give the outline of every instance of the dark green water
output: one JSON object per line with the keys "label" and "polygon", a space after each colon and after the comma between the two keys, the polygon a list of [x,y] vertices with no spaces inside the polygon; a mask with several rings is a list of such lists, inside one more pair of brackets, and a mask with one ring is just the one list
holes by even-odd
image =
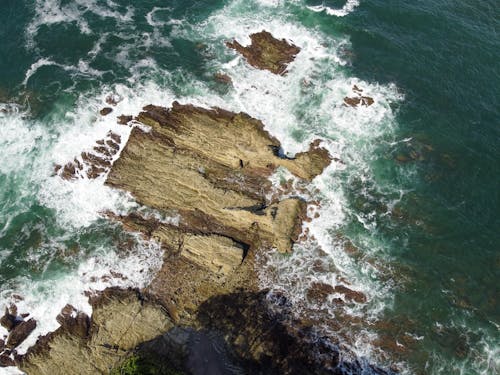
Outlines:
{"label": "dark green water", "polygon": [[[120,132],[113,117],[104,119],[97,115],[108,93],[117,93],[124,99],[114,112],[134,114],[147,103],[169,105],[172,99],[245,111],[262,120],[290,153],[303,150],[316,136],[324,139],[331,153],[342,159],[313,184],[323,202],[319,218],[309,225],[317,241],[298,247],[292,257],[271,256],[262,284],[288,291],[301,314],[322,314],[322,320],[342,320],[343,332],[336,332],[357,355],[386,366],[395,363],[403,372],[421,374],[496,374],[500,372],[500,290],[499,177],[500,143],[500,7],[495,0],[358,1],[255,1],[158,1],[50,0],[24,1],[2,0],[0,12],[0,104],[4,110],[0,115],[0,276],[2,305],[12,301],[12,293],[24,296],[18,307],[43,322],[34,335],[56,328],[55,315],[68,302],[87,308],[82,291],[113,285],[145,285],[158,266],[159,250],[154,244],[145,244],[104,220],[99,213],[108,209],[122,212],[135,207],[131,199],[103,186],[103,181],[64,182],[52,175],[53,164],[69,161],[110,129]],[[224,47],[224,41],[236,38],[245,43],[247,34],[264,29],[293,41],[303,49],[284,78],[253,70]],[[306,290],[316,280],[337,285],[341,277],[368,296],[368,303],[336,307],[331,300],[320,306],[307,306]],[[354,83],[376,100],[373,106],[353,109],[342,106],[343,97],[351,95]],[[232,89],[216,83],[212,75],[220,70],[233,78]],[[332,265],[328,273],[318,273],[308,266],[318,259]],[[356,253],[348,253],[340,235],[356,245]],[[110,270],[128,274],[127,281],[112,279]],[[125,252],[122,245],[132,240],[135,246]],[[362,324],[347,317],[360,316]]]}

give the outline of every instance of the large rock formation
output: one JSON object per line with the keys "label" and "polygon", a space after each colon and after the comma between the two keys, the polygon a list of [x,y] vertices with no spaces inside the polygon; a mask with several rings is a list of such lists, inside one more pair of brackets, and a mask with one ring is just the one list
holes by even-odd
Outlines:
{"label": "large rock formation", "polygon": [[106,184],[130,192],[140,204],[155,210],[159,215],[146,215],[133,212],[126,216],[108,215],[124,224],[124,228],[160,242],[165,251],[163,266],[140,299],[132,292],[110,291],[91,301],[94,311],[91,320],[67,305],[58,317],[61,327],[41,340],[22,360],[21,367],[30,374],[61,374],[61,369],[78,368],[79,374],[104,373],[123,359],[137,344],[152,339],[175,325],[198,327],[205,325],[198,318],[200,306],[218,296],[245,290],[252,293],[259,292],[254,264],[256,252],[272,248],[288,253],[300,234],[307,203],[298,198],[280,199],[273,193],[268,177],[281,165],[301,179],[310,180],[319,174],[330,162],[328,152],[315,141],[308,151],[291,158],[283,157],[280,143],[266,132],[262,123],[243,113],[234,113],[219,109],[206,109],[174,103],[170,109],[149,105],[135,118],[145,126],[134,128],[119,158],[112,166]]}
{"label": "large rock formation", "polygon": [[138,127],[133,130],[126,146],[108,176],[107,184],[131,192],[138,202],[170,217],[168,221],[133,213],[123,217],[112,216],[123,223],[126,229],[140,233],[161,243],[165,251],[163,267],[148,288],[148,292],[164,303],[175,321],[190,322],[200,305],[209,298],[241,288],[255,291],[257,281],[253,264],[256,251],[274,247],[283,252],[289,252],[300,234],[302,221],[306,214],[306,202],[296,198],[270,200],[271,184],[268,177],[281,165],[302,179],[310,180],[320,173],[330,162],[328,152],[315,142],[311,146],[310,151],[298,154],[294,159],[281,157],[281,144],[266,132],[261,122],[243,113],[234,113],[220,109],[205,109],[174,102],[171,109],[153,106],[146,106],[135,120],[150,127],[149,133]]}
{"label": "large rock formation", "polygon": [[174,102],[171,109],[148,105],[136,120],[152,128],[148,133],[138,127],[134,128],[120,159],[115,162],[107,180],[108,185],[129,191],[139,203],[179,218],[177,225],[158,222],[147,232],[171,250],[189,256],[196,262],[206,262],[200,254],[208,248],[212,250],[213,267],[221,267],[220,258],[228,258],[233,266],[243,259],[243,254],[249,249],[274,247],[283,252],[288,252],[300,233],[302,219],[305,214],[305,203],[296,197],[278,202],[269,202],[266,197],[271,187],[268,178],[279,166],[283,166],[299,177],[310,180],[320,173],[330,162],[328,152],[314,143],[309,152],[301,153],[293,159],[280,157],[280,143],[263,129],[263,124],[243,113],[238,114],[219,109],[210,110]]}

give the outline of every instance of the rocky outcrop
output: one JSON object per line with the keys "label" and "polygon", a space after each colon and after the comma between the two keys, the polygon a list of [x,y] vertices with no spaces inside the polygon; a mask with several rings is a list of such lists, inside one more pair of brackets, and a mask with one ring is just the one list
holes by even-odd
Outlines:
{"label": "rocky outcrop", "polygon": [[228,47],[235,50],[245,57],[249,64],[259,69],[263,69],[268,70],[275,74],[280,75],[286,74],[287,65],[294,60],[296,55],[300,52],[300,48],[290,43],[284,39],[279,40],[275,38],[268,31],[262,31],[251,35],[250,34],[251,44],[245,47],[235,40],[232,42],[225,42]]}
{"label": "rocky outcrop", "polygon": [[[243,113],[234,113],[220,109],[210,110],[174,102],[171,109],[154,106],[146,106],[135,120],[151,127],[150,131],[146,132],[140,128],[133,129],[126,147],[108,175],[107,184],[130,192],[141,204],[178,217],[178,223],[174,225],[166,223],[147,223],[145,228],[136,228],[161,241],[165,247],[191,257],[196,262],[204,258],[199,251],[208,248],[215,249],[213,267],[219,267],[216,260],[226,256],[234,263],[246,250],[262,247],[274,247],[283,252],[288,252],[300,233],[302,219],[305,215],[305,202],[294,197],[280,202],[268,202],[266,196],[271,187],[268,177],[281,165],[302,179],[310,180],[320,173],[330,162],[328,152],[316,143],[312,144],[309,152],[300,153],[293,159],[280,157],[276,150],[281,150],[281,144],[265,131],[262,123]],[[135,224],[128,220],[128,225],[137,225],[140,220],[132,218]]]}
{"label": "rocky outcrop", "polygon": [[68,304],[63,308],[61,312],[56,318],[57,322],[61,325],[62,329],[72,335],[78,337],[85,338],[88,336],[90,328],[90,319],[87,314],[76,310],[73,306]]}
{"label": "rocky outcrop", "polygon": [[106,116],[112,112],[114,110],[110,107],[106,107],[102,108],[99,112],[102,116]]}
{"label": "rocky outcrop", "polygon": [[109,131],[105,138],[96,141],[95,145],[91,150],[81,153],[80,157],[76,158],[72,161],[67,163],[64,166],[60,165],[54,165],[54,172],[62,178],[68,180],[72,180],[82,178],[95,179],[107,173],[112,165],[113,159],[120,149],[121,137],[116,133]]}
{"label": "rocky outcrop", "polygon": [[[165,310],[158,304],[146,298],[136,290],[122,290],[111,288],[90,299],[93,310],[92,319],[82,319],[83,313],[78,313],[71,307],[66,306],[61,313],[63,325],[55,331],[38,339],[37,344],[28,351],[17,365],[28,374],[65,374],[69,373],[88,374],[108,374],[111,369],[125,358],[128,352],[139,344],[152,339],[162,332],[167,331],[174,325]],[[73,313],[73,323],[69,322]]]}
{"label": "rocky outcrop", "polygon": [[11,313],[7,307],[4,314],[0,319],[0,324],[10,332],[12,329],[22,321],[17,318],[16,315]]}
{"label": "rocky outcrop", "polygon": [[352,107],[356,107],[360,105],[367,107],[373,104],[374,102],[373,98],[365,96],[360,96],[356,97],[345,97],[344,100],[344,105]]}
{"label": "rocky outcrop", "polygon": [[155,209],[168,217],[164,220],[135,213],[119,217],[110,215],[113,219],[121,221],[126,229],[142,234],[161,243],[165,253],[163,267],[146,291],[160,300],[175,321],[191,324],[198,308],[204,301],[217,295],[231,292],[238,288],[257,289],[253,263],[256,251],[274,247],[283,252],[289,252],[301,232],[302,221],[306,215],[306,202],[298,198],[279,199],[279,197],[270,198],[271,185],[268,177],[280,166],[285,167],[301,179],[310,180],[320,173],[330,162],[329,153],[315,141],[308,152],[297,154],[295,158],[279,157],[282,153],[280,143],[266,132],[262,123],[243,113],[234,113],[217,108],[206,109],[174,102],[171,109],[147,105],[135,120],[151,128],[148,132],[141,128],[134,128],[124,149],[108,175],[107,184],[130,192],[140,204]]}
{"label": "rocky outcrop", "polygon": [[0,367],[14,366],[15,362],[15,359],[17,355],[16,348],[27,339],[30,334],[35,330],[37,323],[34,319],[24,320],[30,314],[24,314],[18,315],[17,305],[11,303],[8,309],[7,307],[4,314],[0,319],[0,323],[9,333],[5,340],[0,340]]}
{"label": "rocky outcrop", "polygon": [[[306,215],[307,202],[295,197],[284,199],[273,193],[269,177],[279,167],[285,167],[301,181],[310,181],[330,163],[329,153],[316,142],[311,143],[309,151],[297,154],[294,158],[284,157],[279,141],[266,132],[262,123],[243,113],[234,113],[217,108],[206,109],[174,102],[171,109],[149,105],[134,120],[143,125],[132,129],[129,139],[118,160],[111,165],[111,154],[104,165],[89,153],[83,153],[79,160],[58,169],[62,178],[76,178],[85,172],[90,179],[96,174],[91,172],[96,164],[100,174],[110,170],[105,184],[130,192],[140,204],[158,212],[157,216],[134,212],[124,216],[108,214],[111,219],[120,221],[127,230],[141,233],[144,237],[158,241],[164,249],[163,266],[149,286],[139,294],[114,290],[105,292],[91,300],[93,314],[91,319],[68,304],[57,318],[61,326],[57,331],[39,339],[38,344],[22,359],[21,366],[29,373],[60,373],[61,368],[71,368],[82,363],[81,373],[105,372],[122,360],[127,353],[139,343],[149,340],[176,325],[199,327],[207,324],[199,319],[200,307],[209,300],[240,290],[258,293],[255,259],[257,252],[276,247],[280,252],[289,252],[301,232],[302,222]],[[98,147],[118,145],[122,141],[110,132],[108,140],[99,141],[94,150],[104,156],[105,150]]]}

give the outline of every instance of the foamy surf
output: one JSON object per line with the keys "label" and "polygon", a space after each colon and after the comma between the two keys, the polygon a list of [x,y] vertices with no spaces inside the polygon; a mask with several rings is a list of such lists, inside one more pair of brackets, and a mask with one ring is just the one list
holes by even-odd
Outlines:
{"label": "foamy surf", "polygon": [[314,12],[324,12],[328,15],[340,17],[343,17],[353,12],[360,4],[359,0],[347,0],[343,7],[339,9],[337,9],[327,6],[323,5],[313,6],[307,6],[307,10],[308,9]]}

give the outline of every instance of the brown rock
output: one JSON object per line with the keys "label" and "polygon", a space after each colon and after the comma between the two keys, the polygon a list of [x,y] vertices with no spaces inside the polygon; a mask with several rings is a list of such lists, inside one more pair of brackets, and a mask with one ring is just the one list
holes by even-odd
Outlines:
{"label": "brown rock", "polygon": [[114,110],[110,107],[105,107],[101,109],[99,113],[103,116],[105,116],[111,113]]}
{"label": "brown rock", "polygon": [[121,139],[120,135],[117,134],[111,131],[109,131],[107,135],[112,140],[116,143],[119,144],[121,143]]}
{"label": "brown rock", "polygon": [[14,360],[11,359],[10,356],[9,356],[5,354],[1,354],[0,357],[0,367],[7,367],[14,366],[16,365]]}
{"label": "brown rock", "polygon": [[21,320],[17,319],[15,315],[11,314],[9,310],[6,307],[4,315],[0,318],[0,324],[10,332],[16,325],[20,324]]}
{"label": "brown rock", "polygon": [[118,124],[125,125],[126,125],[131,121],[133,120],[133,116],[127,115],[121,115],[117,117],[117,120]]}
{"label": "brown rock", "polygon": [[362,105],[367,107],[372,105],[374,102],[373,98],[365,96],[360,96],[358,97],[345,97],[344,100],[344,105],[347,106],[356,107],[361,104]]}
{"label": "brown rock", "polygon": [[4,350],[5,346],[5,341],[1,339],[0,340],[0,352],[2,352]]}
{"label": "brown rock", "polygon": [[95,179],[108,171],[111,166],[112,160],[112,156],[118,152],[120,148],[121,137],[116,133],[109,131],[105,140],[104,139],[96,141],[96,146],[94,146],[92,152],[82,152],[81,155],[82,163],[76,158],[71,162],[67,163],[62,169],[59,165],[55,165],[55,172],[59,174],[63,179],[70,180],[78,178],[85,174],[90,179]]}
{"label": "brown rock", "polygon": [[21,323],[15,326],[8,337],[6,346],[11,349],[16,347],[24,341],[31,333],[35,329],[37,325],[36,321],[33,319],[29,319],[31,320],[21,322]]}
{"label": "brown rock", "polygon": [[119,95],[111,94],[112,95],[108,95],[105,100],[107,104],[115,106],[121,101],[122,101],[122,99]]}
{"label": "brown rock", "polygon": [[250,35],[251,43],[248,47],[244,47],[236,41],[225,43],[228,47],[237,51],[245,57],[249,64],[259,69],[265,69],[270,71],[275,74],[282,75],[286,74],[287,65],[294,60],[296,55],[300,52],[300,48],[286,41],[285,39],[279,40],[275,38],[267,31],[264,31]]}
{"label": "brown rock", "polygon": [[[196,235],[213,236],[203,239],[217,248],[230,244],[221,237],[229,238],[234,244],[229,247],[239,248],[276,247],[281,251],[289,251],[299,236],[305,203],[297,199],[290,199],[274,204],[266,205],[265,187],[270,187],[267,177],[281,164],[299,177],[310,179],[320,173],[329,162],[328,152],[315,144],[311,145],[311,151],[299,154],[294,159],[280,158],[269,145],[279,148],[279,142],[264,131],[262,123],[242,113],[238,114],[219,109],[209,110],[175,103],[171,110],[149,105],[136,119],[152,128],[151,133],[145,133],[138,128],[133,129],[128,142],[119,159],[113,166],[106,183],[131,192],[139,202],[161,211],[177,211],[180,215],[182,229]],[[159,230],[153,236],[159,236],[166,245],[173,242]]]}
{"label": "brown rock", "polygon": [[20,369],[29,374],[66,374],[77,368],[79,374],[109,373],[111,367],[123,360],[124,354],[134,349],[139,343],[153,339],[161,332],[165,332],[172,327],[172,323],[162,307],[136,290],[122,290],[114,288],[109,288],[90,298],[93,312],[89,325],[88,335],[82,335],[83,331],[74,328],[72,324],[66,325],[68,314],[74,314],[74,308],[69,305],[62,309],[59,319],[64,323],[54,332],[39,338],[35,346],[31,347],[19,362]]}
{"label": "brown rock", "polygon": [[353,91],[357,93],[360,93],[364,90],[360,88],[356,85],[354,85],[352,89]]}
{"label": "brown rock", "polygon": [[60,324],[63,329],[72,335],[84,338],[88,336],[90,327],[90,318],[86,314],[82,312],[78,312],[74,307],[68,304],[62,309],[60,314],[56,318],[57,322]]}

